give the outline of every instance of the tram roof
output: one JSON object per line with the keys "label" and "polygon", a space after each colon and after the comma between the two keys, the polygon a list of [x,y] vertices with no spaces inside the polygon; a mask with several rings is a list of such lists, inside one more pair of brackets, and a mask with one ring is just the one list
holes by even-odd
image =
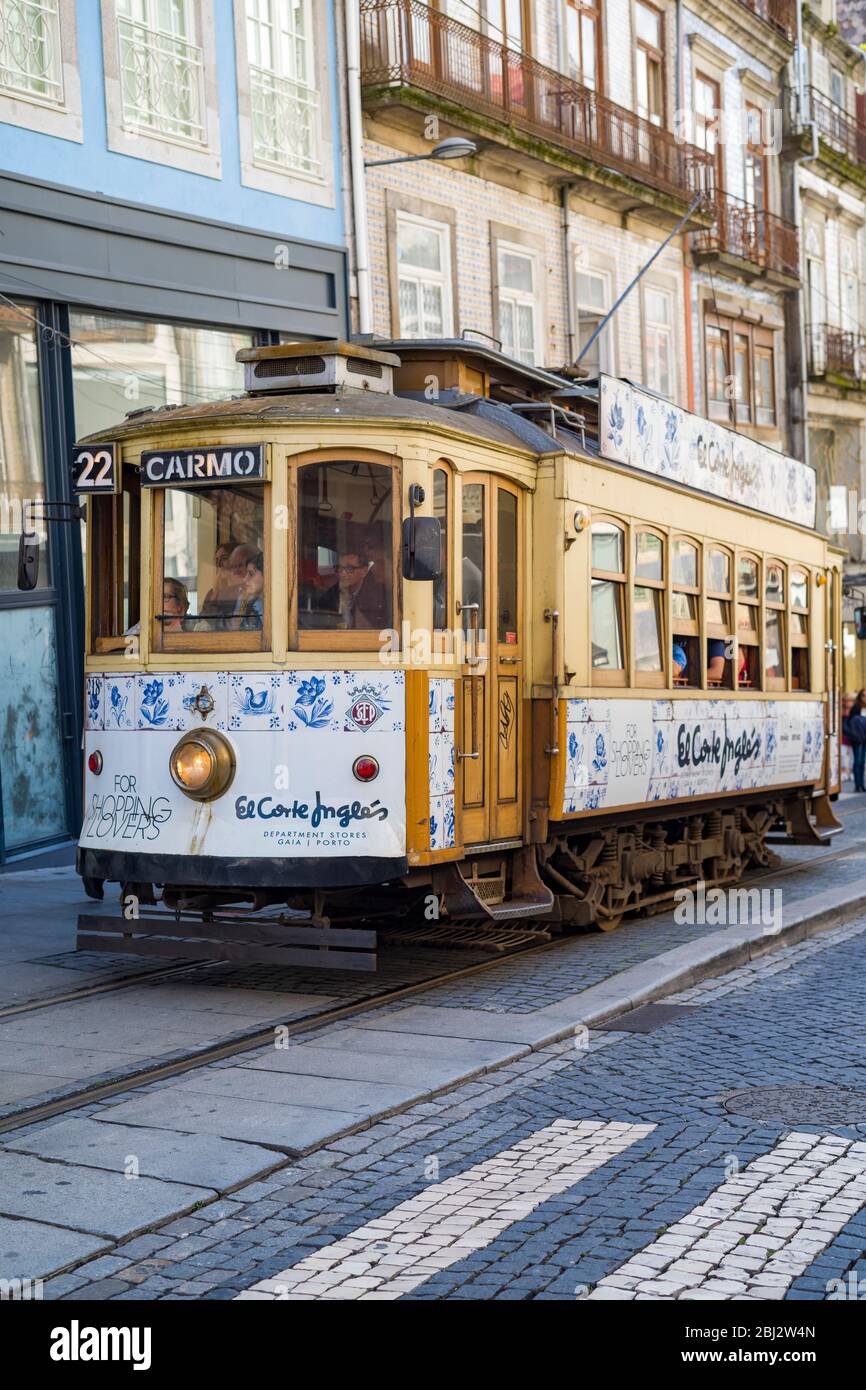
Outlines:
{"label": "tram roof", "polygon": [[338,392],[289,393],[234,397],[210,402],[159,407],[131,412],[122,423],[88,436],[85,442],[118,438],[195,423],[291,421],[307,422],[378,421],[435,426],[493,443],[538,454],[571,447],[571,441],[553,437],[532,422],[512,413],[509,406],[477,397],[447,393],[447,403],[439,404],[405,395],[380,394],[358,389],[345,389]]}

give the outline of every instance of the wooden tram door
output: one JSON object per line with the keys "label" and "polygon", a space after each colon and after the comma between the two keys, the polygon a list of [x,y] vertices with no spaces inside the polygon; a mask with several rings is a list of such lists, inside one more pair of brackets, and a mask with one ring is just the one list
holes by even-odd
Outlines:
{"label": "wooden tram door", "polygon": [[[492,475],[467,475],[463,479],[461,529],[462,601],[461,614],[465,645],[458,758],[464,845],[513,838],[522,833],[521,796],[522,687],[524,655],[522,557],[524,518],[524,497],[513,484]],[[477,625],[477,645],[472,639]]]}

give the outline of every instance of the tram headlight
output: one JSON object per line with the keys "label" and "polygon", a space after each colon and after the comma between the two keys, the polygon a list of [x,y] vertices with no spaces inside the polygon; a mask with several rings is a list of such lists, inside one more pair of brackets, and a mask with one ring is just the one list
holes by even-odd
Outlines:
{"label": "tram headlight", "polygon": [[228,741],[215,730],[199,729],[185,734],[174,747],[170,756],[170,771],[173,781],[187,796],[197,800],[213,800],[222,795],[232,782],[236,766],[234,752]]}

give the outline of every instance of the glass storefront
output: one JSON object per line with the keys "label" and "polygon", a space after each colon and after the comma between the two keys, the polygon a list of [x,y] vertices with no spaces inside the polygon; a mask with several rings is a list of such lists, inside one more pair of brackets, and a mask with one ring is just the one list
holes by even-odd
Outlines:
{"label": "glass storefront", "polygon": [[[80,676],[83,636],[80,630],[80,586],[72,527],[52,526],[50,555],[43,523],[36,524],[43,538],[38,587],[31,595],[17,590],[18,535],[29,519],[27,503],[68,497],[67,442],[110,427],[132,411],[176,403],[198,403],[243,392],[243,368],[234,360],[238,350],[262,340],[249,332],[124,317],[96,311],[70,311],[67,338],[63,305],[22,302],[17,308],[0,300],[0,860],[78,834]],[[71,364],[73,385],[72,409],[62,395],[62,376]],[[129,623],[131,592],[123,591],[118,622]]]}
{"label": "glass storefront", "polygon": [[39,589],[33,593],[34,606],[23,606],[17,587],[18,540],[21,529],[33,523],[30,506],[45,497],[43,434],[39,390],[36,323],[30,305],[16,309],[0,303],[0,811],[4,853],[63,836],[68,824],[58,693],[58,668],[50,559],[44,543],[40,559]]}
{"label": "glass storefront", "polygon": [[55,635],[55,610],[51,606],[11,609],[0,613],[0,755],[5,847],[7,853],[63,836],[67,828],[58,697],[58,665]]}

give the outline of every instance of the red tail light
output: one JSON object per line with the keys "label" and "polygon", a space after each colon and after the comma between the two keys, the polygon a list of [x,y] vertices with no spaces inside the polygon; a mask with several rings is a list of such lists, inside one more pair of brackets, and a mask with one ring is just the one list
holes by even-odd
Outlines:
{"label": "red tail light", "polygon": [[92,751],[88,758],[88,767],[90,772],[95,775],[99,775],[103,767],[103,759],[101,753],[97,751]]}
{"label": "red tail light", "polygon": [[353,773],[356,779],[364,782],[368,782],[376,778],[379,772],[379,766],[378,762],[374,757],[367,755],[361,755],[355,761],[353,765]]}

